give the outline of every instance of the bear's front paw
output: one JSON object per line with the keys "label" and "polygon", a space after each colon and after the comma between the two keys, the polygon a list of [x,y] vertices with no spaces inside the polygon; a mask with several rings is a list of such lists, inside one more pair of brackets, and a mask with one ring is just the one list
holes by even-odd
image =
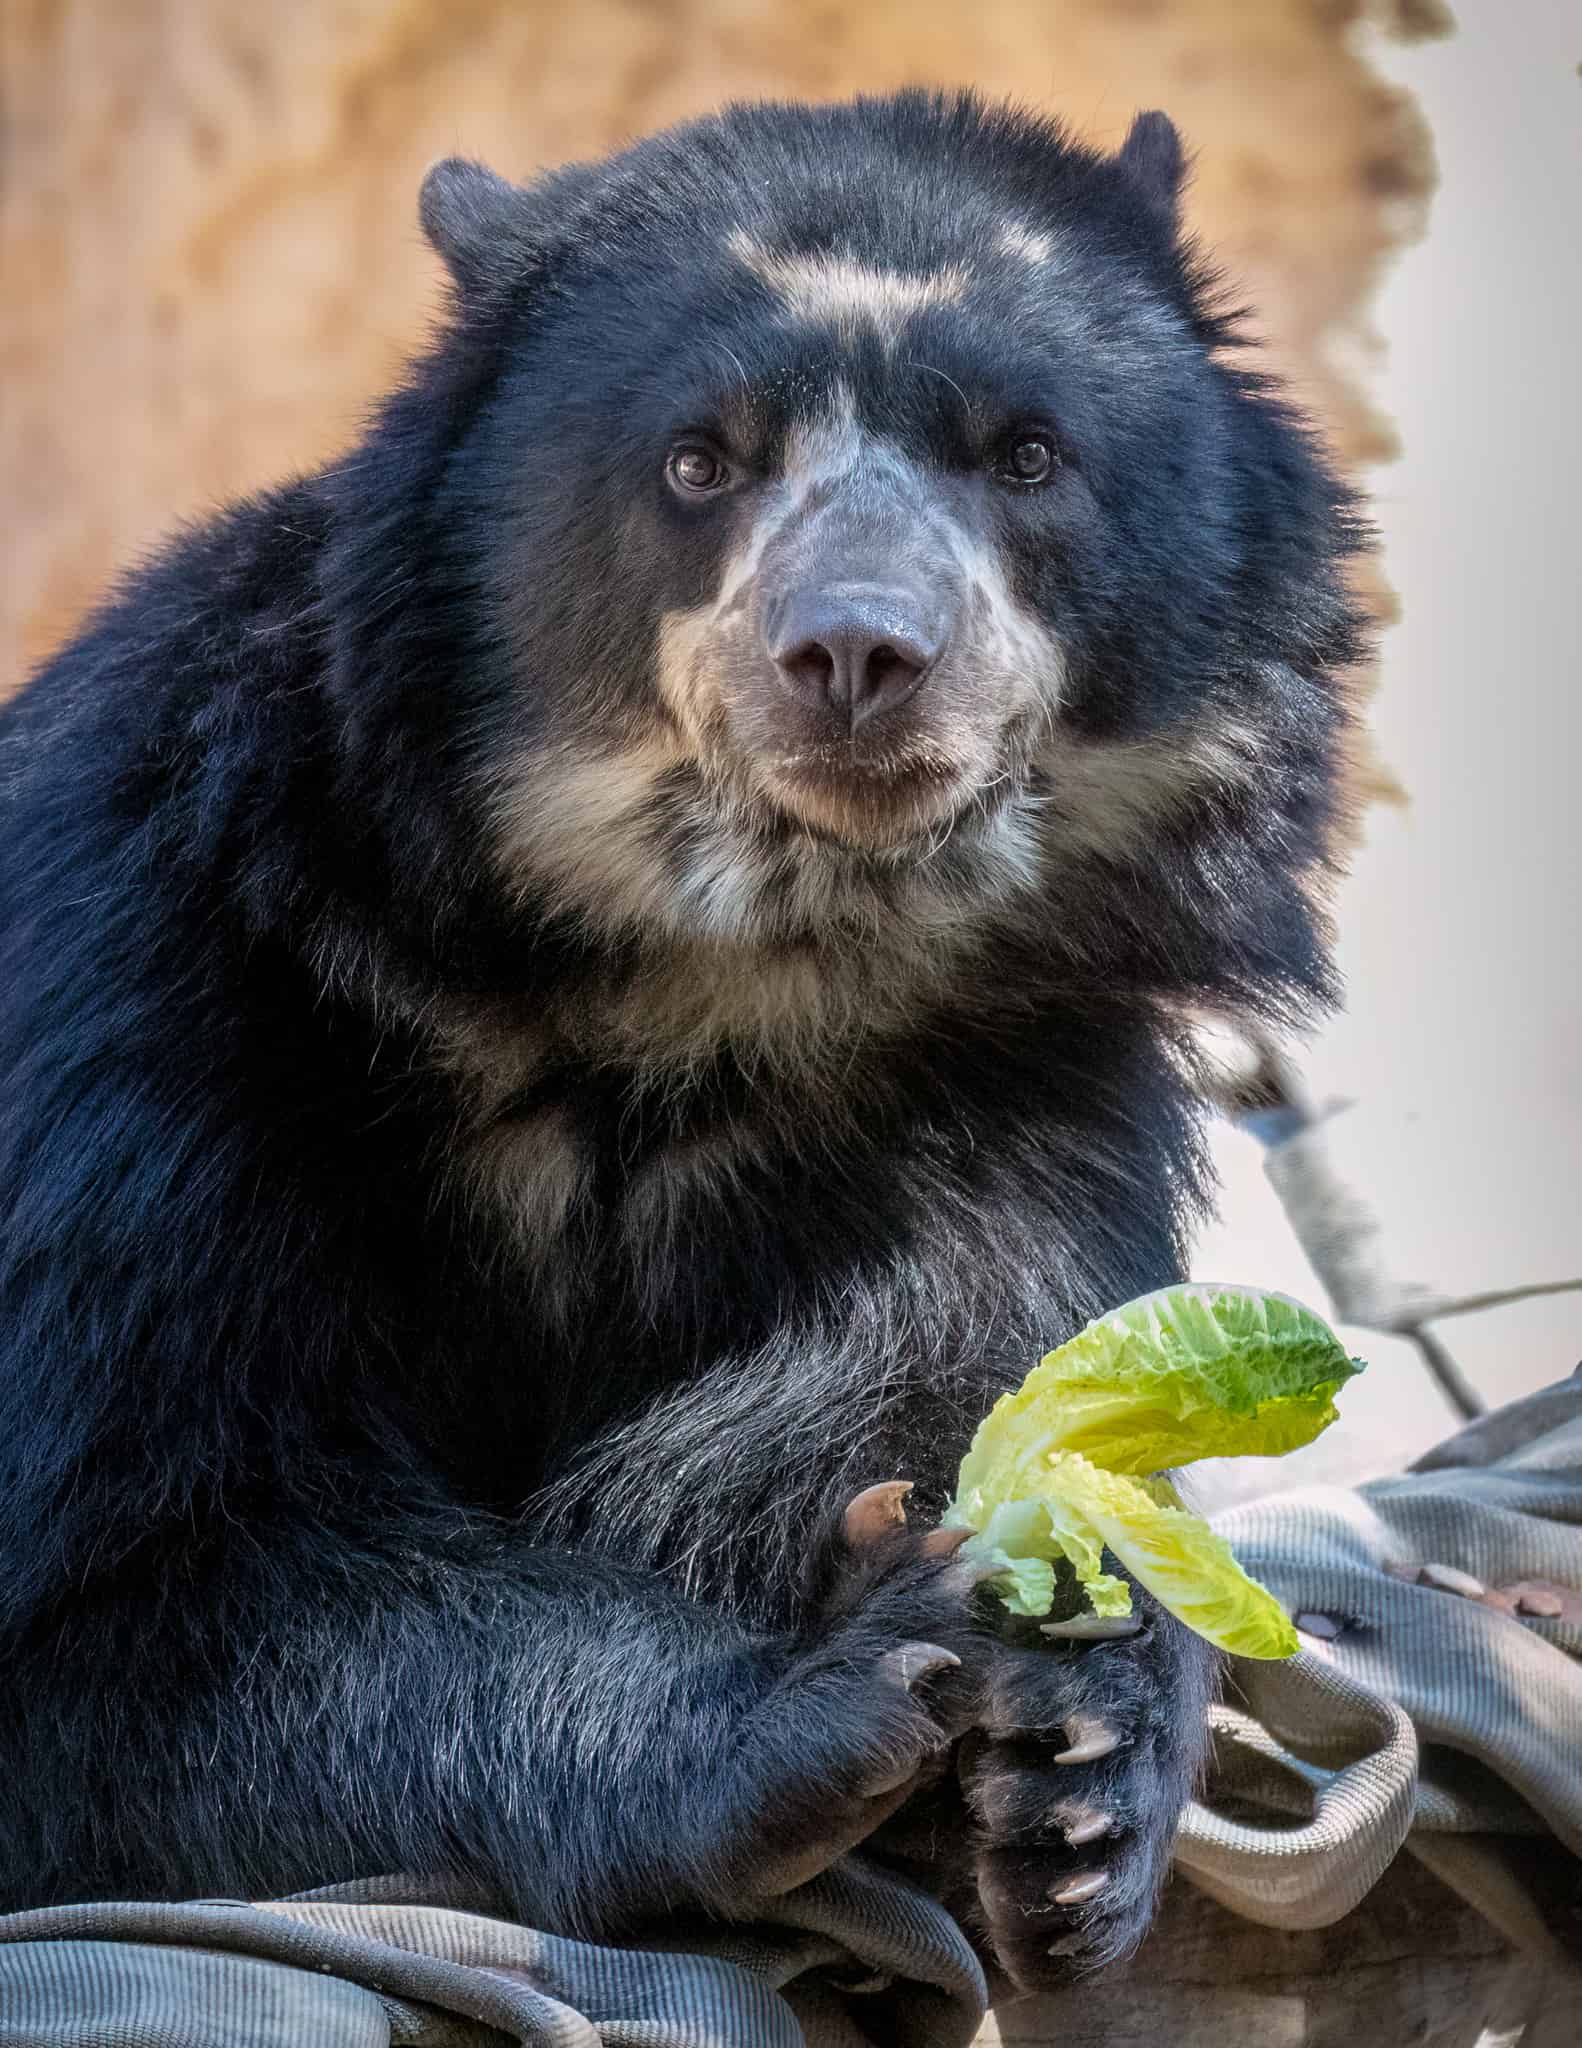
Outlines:
{"label": "bear's front paw", "polygon": [[772,1680],[741,1727],[724,1778],[717,1899],[778,1894],[814,1875],[867,1837],[913,1794],[948,1771],[956,1739],[979,1714],[985,1661],[994,1646],[972,1608],[974,1575],[954,1558],[960,1538],[912,1530],[900,1506],[906,1487],[897,1483],[868,1489],[851,1506],[811,1559],[805,1623],[795,1636],[775,1648]]}
{"label": "bear's front paw", "polygon": [[1045,1636],[1032,1624],[1017,1624],[991,1654],[978,1729],[963,1744],[959,1769],[976,1836],[975,1878],[980,1930],[1006,1973],[1024,1990],[1050,1987],[1079,1971],[1129,1954],[1148,1929],[1166,1873],[1179,1815],[1191,1794],[1206,1750],[1208,1705],[1218,1662],[1210,1648],[1134,1587],[1134,1617],[1124,1622],[1078,1621]]}

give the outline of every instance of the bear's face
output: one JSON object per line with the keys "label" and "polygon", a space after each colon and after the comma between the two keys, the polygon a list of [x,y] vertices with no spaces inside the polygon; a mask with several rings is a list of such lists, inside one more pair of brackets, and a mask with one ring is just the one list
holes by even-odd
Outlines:
{"label": "bear's face", "polygon": [[[979,481],[940,467],[901,434],[884,432],[885,400],[899,396],[883,369],[872,380],[880,403],[861,406],[857,379],[832,364],[807,386],[815,396],[765,444],[763,429],[722,403],[707,428],[683,427],[666,458],[666,480],[682,519],[716,528],[719,577],[703,602],[668,607],[661,616],[655,683],[662,708],[687,759],[739,784],[766,813],[836,844],[903,857],[974,809],[983,814],[1025,778],[1039,737],[1059,702],[1063,658],[1057,632],[1013,590],[987,520]],[[1031,492],[1059,465],[1051,432],[1026,428],[1016,451],[1031,475],[1019,483],[1004,456],[1006,487]]]}
{"label": "bear's face", "polygon": [[[1252,780],[1264,750],[1242,585],[1251,523],[1235,447],[1244,402],[1222,371],[1174,245],[1177,165],[1093,158],[1035,127],[943,131],[861,109],[754,110],[655,140],[566,188],[572,221],[504,345],[504,367],[453,468],[451,501],[511,683],[488,707],[486,799],[504,874],[606,933],[781,946],[903,923],[931,944],[1004,908],[1039,916],[1095,857],[1137,873],[1198,806]],[[503,240],[521,193],[469,187],[473,217],[498,206]],[[829,162],[812,145],[820,120],[833,126]]]}

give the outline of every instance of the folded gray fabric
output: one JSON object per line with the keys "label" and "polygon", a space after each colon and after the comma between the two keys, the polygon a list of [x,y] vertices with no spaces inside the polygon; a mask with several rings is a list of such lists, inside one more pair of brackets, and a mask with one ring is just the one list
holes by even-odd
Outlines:
{"label": "folded gray fabric", "polygon": [[876,2042],[911,2048],[966,2048],[988,2007],[983,1973],[957,1925],[922,1891],[856,1857],[763,1909],[751,1925],[677,1936],[676,1944],[619,1949],[568,1940],[466,1909],[477,1896],[451,1881],[390,1879],[271,1903],[99,1904],[48,1909],[0,1918],[0,2038],[7,2048],[400,2048],[492,2048],[508,2042],[558,2048],[854,2048]]}
{"label": "folded gray fabric", "polygon": [[1244,1916],[1277,1928],[1321,1927],[1352,1909],[1407,1840],[1515,1939],[1533,1940],[1537,1914],[1484,1856],[1458,1855],[1451,1838],[1465,1834],[1548,1835],[1565,1851],[1582,1857],[1582,1375],[1473,1422],[1401,1475],[1348,1489],[1307,1488],[1240,1505],[1213,1518],[1247,1568],[1313,1628],[1304,1654],[1286,1664],[1235,1663],[1230,1700],[1215,1711],[1215,1766],[1205,1800],[1186,1814],[1176,1861],[1205,1891]]}
{"label": "folded gray fabric", "polygon": [[[1181,1829],[1177,1862],[1193,1881],[1242,1915],[1277,1928],[1324,1926],[1353,1908],[1405,1843],[1470,1896],[1514,1941],[1539,1948],[1547,1940],[1539,1906],[1489,1835],[1547,1836],[1557,1856],[1582,1854],[1582,1377],[1471,1424],[1404,1475],[1351,1489],[1310,1488],[1242,1505],[1215,1518],[1249,1568],[1307,1622],[1309,1647],[1289,1664],[1235,1663],[1229,1700],[1216,1710],[1210,1784]],[[452,1882],[387,1877],[271,1904],[99,1904],[47,1909],[0,1918],[0,2048],[598,2048],[966,2048],[987,2010],[984,1976],[961,1930],[924,1892],[858,1855],[733,1927],[677,1928],[663,1940],[623,1950],[576,1942],[494,1917],[487,1899]]]}

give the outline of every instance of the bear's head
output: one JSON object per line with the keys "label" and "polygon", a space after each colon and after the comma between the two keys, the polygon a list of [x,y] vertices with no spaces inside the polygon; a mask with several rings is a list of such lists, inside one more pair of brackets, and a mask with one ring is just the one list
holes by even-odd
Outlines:
{"label": "bear's head", "polygon": [[1141,115],[1113,156],[1076,144],[1050,122],[962,97],[907,93],[844,105],[739,107],[521,188],[461,159],[436,165],[423,188],[423,224],[455,281],[455,320],[437,356],[452,382],[428,390],[425,553],[407,579],[444,588],[456,626],[427,685],[444,693],[496,873],[519,898],[570,920],[594,942],[814,949],[884,931],[938,957],[1012,925],[1075,979],[1152,973],[1204,995],[1227,978],[1310,990],[1323,976],[1298,882],[1322,863],[1343,710],[1335,681],[1358,632],[1340,568],[1355,539],[1346,494],[1255,368],[1178,221],[1182,149],[1163,115]]}

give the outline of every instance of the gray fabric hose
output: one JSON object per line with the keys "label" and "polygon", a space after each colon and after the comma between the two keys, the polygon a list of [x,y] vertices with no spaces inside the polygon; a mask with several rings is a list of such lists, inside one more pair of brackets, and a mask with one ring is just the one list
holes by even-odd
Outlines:
{"label": "gray fabric hose", "polygon": [[[1240,1914],[1275,1928],[1321,1927],[1353,1909],[1409,1837],[1445,1876],[1466,1865],[1468,1894],[1512,1936],[1532,1920],[1498,1899],[1484,1869],[1457,1857],[1449,1838],[1472,1833],[1545,1835],[1582,1857],[1582,1376],[1576,1376],[1471,1424],[1402,1475],[1349,1488],[1307,1488],[1246,1503],[1214,1518],[1249,1571],[1270,1586],[1295,1615],[1327,1625],[1300,1657],[1283,1664],[1236,1663],[1232,1702],[1214,1710],[1216,1757],[1208,1798],[1186,1814],[1176,1860],[1201,1888]],[[1245,1801],[1260,1810],[1261,1826],[1233,1818]]]}
{"label": "gray fabric hose", "polygon": [[[1516,1943],[1539,1949],[1549,1940],[1538,1905],[1488,1836],[1547,1838],[1556,1856],[1582,1856],[1582,1378],[1574,1378],[1472,1424],[1397,1479],[1274,1495],[1215,1517],[1243,1560],[1307,1624],[1309,1648],[1288,1664],[1236,1663],[1228,1702],[1215,1710],[1215,1760],[1204,1798],[1184,1818],[1177,1867],[1227,1907],[1273,1928],[1321,1927],[1353,1908],[1404,1844],[1463,1890]],[[659,2048],[966,2048],[986,2012],[985,1979],[963,1934],[928,1896],[858,1855],[733,1927],[677,1928],[671,1940],[626,1950],[579,1943],[488,1916],[488,1901],[444,1883],[388,1877],[270,1904],[87,1904],[0,1917],[0,2048]]]}

